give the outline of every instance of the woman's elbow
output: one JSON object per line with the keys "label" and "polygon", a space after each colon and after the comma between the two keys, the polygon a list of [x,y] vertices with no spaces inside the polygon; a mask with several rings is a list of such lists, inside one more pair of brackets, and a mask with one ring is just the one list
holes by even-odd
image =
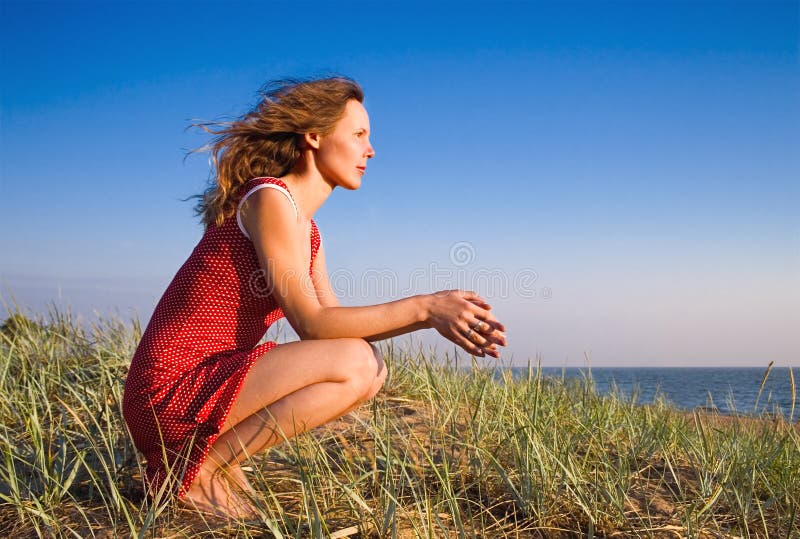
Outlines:
{"label": "woman's elbow", "polygon": [[300,331],[299,330],[298,335],[301,341],[314,340],[319,340],[323,338],[325,338],[318,335],[318,334],[307,331]]}
{"label": "woman's elbow", "polygon": [[301,340],[317,340],[326,338],[325,331],[326,324],[324,323],[322,313],[323,309],[322,308],[312,314],[298,317],[297,319],[297,323],[293,325],[298,335]]}
{"label": "woman's elbow", "polygon": [[301,340],[315,340],[319,338],[313,327],[309,324],[297,324],[294,328],[300,339]]}

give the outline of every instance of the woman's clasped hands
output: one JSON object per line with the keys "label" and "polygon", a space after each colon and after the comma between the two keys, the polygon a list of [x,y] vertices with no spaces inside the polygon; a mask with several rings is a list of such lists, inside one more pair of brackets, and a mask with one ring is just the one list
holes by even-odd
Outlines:
{"label": "woman's clasped hands", "polygon": [[474,291],[450,290],[430,294],[427,298],[427,322],[430,327],[435,329],[444,337],[455,343],[474,356],[483,357],[487,355],[499,359],[498,345],[506,346],[505,328],[490,312],[491,306]]}

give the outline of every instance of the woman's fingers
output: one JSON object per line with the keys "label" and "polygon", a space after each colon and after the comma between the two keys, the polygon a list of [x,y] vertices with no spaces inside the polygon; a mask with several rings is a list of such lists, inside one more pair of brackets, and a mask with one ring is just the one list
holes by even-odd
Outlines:
{"label": "woman's fingers", "polygon": [[474,316],[474,321],[469,323],[471,329],[476,331],[486,338],[497,344],[504,346],[506,345],[505,334],[505,327],[498,321],[487,311],[478,309],[471,314]]}
{"label": "woman's fingers", "polygon": [[470,327],[464,332],[469,340],[480,347],[486,350],[495,350],[497,345],[505,346],[505,338],[501,333],[495,332],[485,333],[487,332],[479,331],[474,327]]}
{"label": "woman's fingers", "polygon": [[469,291],[464,293],[463,298],[480,307],[488,311],[492,308],[490,304],[483,298],[474,292]]}
{"label": "woman's fingers", "polygon": [[464,298],[466,299],[475,305],[476,305],[486,310],[491,310],[491,305],[484,301],[485,300],[480,299],[472,298],[474,299]]}
{"label": "woman's fingers", "polygon": [[493,332],[486,334],[482,334],[483,337],[492,344],[502,346],[506,346],[506,340],[504,335],[500,332]]}
{"label": "woman's fingers", "polygon": [[462,296],[483,311],[478,315],[476,315],[479,319],[490,323],[495,329],[499,329],[501,331],[505,331],[505,327],[489,312],[492,308],[490,304],[480,296],[473,292],[469,291],[463,293],[465,294]]}
{"label": "woman's fingers", "polygon": [[469,353],[476,356],[482,357],[486,354],[483,349],[470,341],[463,335],[459,332],[456,332],[454,336],[450,339],[454,342],[460,346]]}
{"label": "woman's fingers", "polygon": [[461,346],[474,355],[476,349],[480,351],[480,356],[489,355],[495,358],[499,358],[499,353],[496,349],[496,344],[492,342],[472,328],[462,329],[463,333],[458,333],[459,337],[463,337],[471,346],[468,348]]}
{"label": "woman's fingers", "polygon": [[482,334],[471,327],[462,328],[463,333],[469,341],[478,346],[483,348],[487,345],[491,344]]}
{"label": "woman's fingers", "polygon": [[496,348],[493,345],[482,348],[483,353],[496,359],[500,359],[500,355]]}
{"label": "woman's fingers", "polygon": [[[499,353],[496,349],[494,344],[489,343],[484,346],[480,346],[473,341],[467,338],[466,335],[457,330],[454,335],[449,338],[466,351],[474,356],[481,357],[488,355],[496,359],[499,359]],[[478,335],[474,333],[470,336],[474,339]]]}
{"label": "woman's fingers", "polygon": [[473,303],[476,307],[471,311],[477,322],[478,321],[484,322],[490,325],[494,329],[504,332],[505,328],[503,324],[499,322],[489,310],[482,307],[478,305]]}
{"label": "woman's fingers", "polygon": [[[445,336],[471,354],[482,357],[488,355],[495,358],[500,358],[496,346],[506,346],[505,327],[490,313],[491,307],[483,298],[473,291],[455,290],[437,292],[435,295],[441,297],[443,310],[440,315],[443,322],[448,318],[457,324],[448,328],[440,326],[439,331]],[[460,298],[461,302],[452,303],[456,297]],[[449,318],[455,314],[456,320]]]}

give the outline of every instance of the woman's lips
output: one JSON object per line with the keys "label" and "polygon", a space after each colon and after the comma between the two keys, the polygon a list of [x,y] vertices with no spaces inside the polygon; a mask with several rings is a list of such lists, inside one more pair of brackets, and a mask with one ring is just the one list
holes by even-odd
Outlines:
{"label": "woman's lips", "polygon": [[366,167],[365,167],[357,166],[359,167],[355,167],[363,173],[366,171]]}

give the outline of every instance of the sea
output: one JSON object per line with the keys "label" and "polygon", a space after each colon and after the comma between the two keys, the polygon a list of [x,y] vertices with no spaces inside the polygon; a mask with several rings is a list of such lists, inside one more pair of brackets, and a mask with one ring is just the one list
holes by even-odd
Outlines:
{"label": "sea", "polygon": [[[700,409],[728,415],[781,416],[796,421],[800,416],[800,388],[793,387],[791,374],[795,374],[795,384],[800,387],[800,368],[791,373],[789,367],[774,367],[767,372],[767,368],[740,367],[736,368],[663,368],[659,367],[641,368],[552,368],[542,367],[543,376],[586,379],[590,375],[597,393],[616,393],[629,401],[632,397],[638,404],[648,404],[662,398],[679,409],[690,410]],[[511,368],[513,376],[527,376],[528,368]]]}

